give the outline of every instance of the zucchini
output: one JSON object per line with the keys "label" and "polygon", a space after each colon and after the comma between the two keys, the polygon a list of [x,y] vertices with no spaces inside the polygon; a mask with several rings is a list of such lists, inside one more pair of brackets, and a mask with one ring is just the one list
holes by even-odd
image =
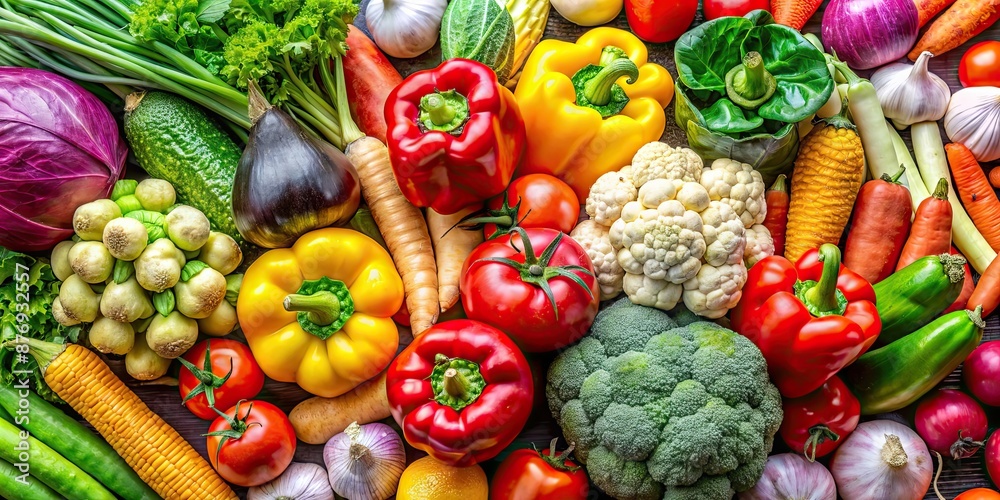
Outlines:
{"label": "zucchini", "polygon": [[874,285],[876,297],[876,305],[882,324],[881,331],[875,343],[875,347],[885,346],[926,325],[952,304],[959,296],[963,287],[965,258],[957,255],[940,254],[921,258]]}
{"label": "zucchini", "polygon": [[139,164],[150,176],[168,181],[174,186],[179,202],[198,208],[206,215],[215,230],[228,234],[238,241],[242,241],[232,214],[232,189],[237,167],[242,151],[224,131],[200,108],[179,96],[162,92],[137,92],[127,96],[125,111],[125,135]]}
{"label": "zucchini", "polygon": [[959,310],[940,317],[916,331],[886,346],[864,354],[855,362],[843,370],[840,375],[860,402],[862,415],[868,415],[896,411],[916,401],[933,388],[959,366],[981,341],[985,324],[981,317],[982,306],[973,311]]}
{"label": "zucchini", "polygon": [[[102,483],[110,490],[122,498],[140,500],[156,500],[161,499],[103,439],[92,432],[57,408],[30,391],[27,390],[26,403],[30,409],[30,418],[19,418],[16,423],[22,427],[34,437],[79,467],[85,472]],[[0,409],[12,414],[17,414],[23,394],[19,395],[17,390],[7,386],[0,386]]]}
{"label": "zucchini", "polygon": [[[8,499],[27,500],[60,500],[63,498],[36,478],[29,475],[31,471],[23,472],[6,460],[0,460],[0,497]],[[0,419],[13,424],[15,419],[2,408],[0,408]]]}

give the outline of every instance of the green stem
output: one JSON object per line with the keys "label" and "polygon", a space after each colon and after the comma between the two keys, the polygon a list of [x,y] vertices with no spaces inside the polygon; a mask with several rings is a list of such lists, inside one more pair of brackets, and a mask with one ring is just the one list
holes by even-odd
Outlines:
{"label": "green stem", "polygon": [[813,287],[805,291],[804,295],[805,301],[819,311],[827,312],[837,310],[840,306],[837,295],[837,282],[839,277],[841,261],[841,253],[837,246],[830,244],[823,244],[819,250],[819,259],[823,264],[823,269],[820,281]]}
{"label": "green stem", "polygon": [[337,93],[336,96],[336,102],[339,112],[339,116],[341,124],[342,138],[344,149],[353,142],[366,136],[360,129],[352,118],[346,91],[346,79],[344,74],[343,61],[342,56],[336,56],[334,59],[335,64]]}
{"label": "green stem", "polygon": [[729,71],[726,76],[726,87],[727,95],[735,104],[748,109],[755,109],[772,97],[776,90],[776,79],[766,70],[763,59],[757,51],[751,51],[744,56],[742,63]]}
{"label": "green stem", "polygon": [[948,200],[949,186],[947,178],[940,178],[932,194],[935,199],[944,200]]}
{"label": "green stem", "polygon": [[587,81],[583,89],[583,93],[589,101],[591,103],[598,106],[605,106],[612,100],[612,90],[618,79],[624,76],[629,76],[627,82],[630,84],[635,82],[639,75],[638,69],[634,62],[627,58],[619,58],[612,61],[601,69],[599,73]]}
{"label": "green stem", "polygon": [[602,51],[598,66],[606,67],[614,61],[620,59],[627,59],[628,57],[624,50],[615,46],[606,46]]}
{"label": "green stem", "polygon": [[895,184],[899,184],[899,179],[904,175],[906,168],[904,165],[900,165],[900,169],[897,173],[890,177],[889,174],[885,173],[880,176],[880,180],[891,183]]}
{"label": "green stem", "polygon": [[426,96],[426,106],[422,106],[422,110],[426,111],[432,122],[436,125],[444,125],[450,123],[456,115],[456,111],[453,107],[448,105],[441,93],[436,92]]}
{"label": "green stem", "polygon": [[335,294],[328,291],[320,291],[309,295],[297,294],[290,294],[285,297],[283,305],[286,311],[303,312],[307,313],[308,320],[313,323],[320,326],[327,326],[333,324],[338,318],[340,314],[340,301]]}
{"label": "green stem", "polygon": [[779,174],[775,181],[769,190],[776,191],[784,193],[788,193],[786,178],[785,174]]}
{"label": "green stem", "polygon": [[464,399],[468,396],[469,381],[455,368],[448,368],[444,373],[443,383],[444,389],[451,397],[459,399]]}

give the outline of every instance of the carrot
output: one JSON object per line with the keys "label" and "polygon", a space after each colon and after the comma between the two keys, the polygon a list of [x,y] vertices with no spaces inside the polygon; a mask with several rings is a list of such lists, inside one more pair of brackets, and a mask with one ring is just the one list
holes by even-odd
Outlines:
{"label": "carrot", "polygon": [[1000,0],[957,0],[952,6],[933,22],[908,55],[910,61],[915,61],[923,51],[928,51],[937,56],[956,48],[960,46],[996,22],[1000,16]]}
{"label": "carrot", "polygon": [[955,188],[958,192],[967,212],[984,238],[995,251],[1000,251],[1000,201],[990,185],[982,168],[969,149],[963,145],[956,143],[949,143],[945,147],[954,182]]}
{"label": "carrot", "polygon": [[335,435],[343,431],[353,422],[364,424],[387,418],[391,415],[386,393],[386,372],[383,371],[379,376],[360,385],[351,391],[335,398],[312,397],[296,405],[288,415],[298,438],[305,443],[314,444],[324,444]]}
{"label": "carrot", "polygon": [[983,306],[982,315],[985,317],[993,312],[1000,304],[1000,257],[994,259],[980,278],[974,289],[973,293],[969,298],[966,309],[973,310],[978,306]]}
{"label": "carrot", "polygon": [[913,213],[912,204],[908,189],[897,181],[905,173],[905,166],[893,178],[884,173],[879,179],[871,180],[863,185],[858,195],[843,256],[843,264],[874,284],[888,277],[895,269],[909,230]]}
{"label": "carrot", "polygon": [[923,27],[928,22],[947,7],[954,3],[957,0],[915,0],[918,12],[918,19],[919,27]]}
{"label": "carrot", "polygon": [[346,42],[348,48],[346,55],[342,56],[350,110],[361,130],[385,143],[387,132],[384,109],[385,103],[389,94],[402,80],[401,76],[375,44],[358,28],[351,25]]}
{"label": "carrot", "polygon": [[[943,315],[958,310],[965,309],[968,302],[974,290],[975,284],[972,275],[970,266],[968,260],[964,266],[964,277],[963,286],[959,296],[951,306],[941,313]],[[950,250],[951,255],[962,255],[954,246]]]}
{"label": "carrot", "polygon": [[377,139],[366,136],[351,142],[345,152],[357,170],[360,178],[362,195],[367,202],[373,218],[381,233],[403,281],[410,321],[414,336],[420,334],[435,322],[440,311],[437,274],[430,235],[423,214],[404,197],[394,177],[387,147]]}
{"label": "carrot", "polygon": [[991,185],[995,188],[1000,189],[1000,167],[994,167],[990,172],[988,177]]}
{"label": "carrot", "polygon": [[916,211],[909,236],[904,246],[896,267],[897,271],[924,256],[948,253],[951,247],[953,214],[951,205],[948,199],[948,180],[941,177],[931,196],[921,202]]}
{"label": "carrot", "polygon": [[815,13],[823,2],[822,0],[770,0],[771,11],[776,23],[792,27],[798,30],[802,29],[808,21]]}
{"label": "carrot", "polygon": [[766,194],[766,215],[762,224],[769,230],[774,244],[774,255],[784,255],[785,237],[790,199],[787,188],[785,175],[781,173]]}
{"label": "carrot", "polygon": [[463,210],[451,215],[442,215],[431,209],[427,209],[427,220],[434,248],[438,274],[439,298],[441,311],[447,311],[459,301],[459,284],[461,276],[461,270],[466,259],[475,247],[485,240],[482,231],[465,230],[456,228],[452,230],[464,217],[476,211],[477,208]]}

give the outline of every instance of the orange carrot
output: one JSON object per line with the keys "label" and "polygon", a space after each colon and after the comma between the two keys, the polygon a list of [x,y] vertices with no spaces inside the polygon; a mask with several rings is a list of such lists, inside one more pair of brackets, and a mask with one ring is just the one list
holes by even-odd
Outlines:
{"label": "orange carrot", "polygon": [[437,272],[428,227],[420,210],[412,205],[402,194],[393,174],[387,147],[377,139],[365,136],[350,143],[346,150],[346,154],[358,171],[362,194],[368,205],[403,281],[407,306],[410,313],[410,322],[414,335],[421,333],[432,325],[437,319],[439,311]]}
{"label": "orange carrot", "polygon": [[1000,189],[1000,167],[994,167],[989,174],[989,180],[991,185],[995,188]]}
{"label": "orange carrot", "polygon": [[984,238],[994,250],[1000,251],[1000,201],[990,185],[982,168],[970,150],[963,145],[956,143],[950,143],[945,146],[948,160],[954,180],[954,187],[958,192],[967,212]]}
{"label": "orange carrot", "polygon": [[[942,312],[942,315],[958,310],[965,309],[974,290],[975,284],[973,280],[969,263],[967,261],[964,267],[964,277],[963,286],[959,296],[952,305]],[[952,245],[950,252],[953,255],[961,255],[959,251]]]}
{"label": "orange carrot", "polygon": [[801,30],[818,9],[823,2],[822,0],[771,0],[770,4],[771,12],[777,23],[795,28]]}
{"label": "orange carrot", "polygon": [[951,204],[948,199],[949,188],[947,179],[941,178],[931,196],[923,200],[919,205],[915,214],[912,226],[896,267],[897,272],[922,257],[947,253],[951,247],[953,214]]}
{"label": "orange carrot", "polygon": [[461,276],[461,270],[466,259],[475,247],[484,241],[483,232],[478,230],[466,230],[459,228],[454,228],[464,217],[478,210],[478,206],[450,215],[442,215],[431,209],[427,208],[427,221],[434,248],[438,274],[440,311],[447,311],[459,301],[459,284]]}
{"label": "orange carrot", "polygon": [[777,177],[773,185],[766,193],[766,216],[762,224],[769,230],[774,244],[774,255],[783,255],[784,253],[786,228],[788,219],[788,213],[790,201],[790,196],[786,184],[786,176],[782,174]]}
{"label": "orange carrot", "polygon": [[985,317],[992,313],[1000,304],[1000,257],[996,257],[981,276],[967,304],[966,309],[974,310],[976,306],[983,306],[982,316]]}
{"label": "orange carrot", "polygon": [[910,61],[915,61],[923,51],[928,51],[937,56],[960,46],[981,32],[1000,19],[1000,0],[957,0],[952,6],[933,22],[908,55]]}
{"label": "orange carrot", "polygon": [[954,3],[957,0],[915,0],[918,12],[918,22],[920,27],[922,27],[933,18],[947,7]]}

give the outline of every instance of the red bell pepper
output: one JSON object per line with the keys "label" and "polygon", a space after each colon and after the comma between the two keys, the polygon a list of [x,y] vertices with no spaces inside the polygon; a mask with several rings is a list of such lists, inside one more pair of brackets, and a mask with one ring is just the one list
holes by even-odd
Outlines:
{"label": "red bell pepper", "polygon": [[526,140],[524,124],[513,94],[497,82],[495,73],[488,67],[478,62],[464,59],[451,59],[436,68],[413,73],[391,92],[386,102],[385,111],[388,130],[387,143],[395,176],[402,192],[411,203],[419,207],[429,207],[444,215],[453,214],[465,208],[477,205],[505,190],[524,153]]}
{"label": "red bell pepper", "polygon": [[820,387],[840,370],[854,361],[874,343],[882,327],[875,305],[875,294],[872,286],[858,274],[842,266],[840,250],[833,244],[824,244],[821,248],[808,251],[794,265],[784,257],[772,256],[761,260],[750,269],[741,300],[733,310],[731,318],[733,329],[752,340],[761,350],[767,362],[769,374],[782,395],[788,399],[807,395]]}
{"label": "red bell pepper", "polygon": [[786,444],[794,451],[802,454],[811,461],[832,453],[857,426],[860,419],[861,404],[839,377],[833,376],[822,387],[803,397],[783,400],[784,418],[778,433]]}
{"label": "red bell pepper", "polygon": [[531,412],[534,395],[534,387],[529,363],[513,342],[498,329],[474,320],[452,320],[436,324],[416,338],[391,364],[387,373],[387,395],[392,415],[402,429],[405,438],[410,445],[427,453],[439,461],[455,466],[467,466],[493,458],[512,442],[526,423]]}

